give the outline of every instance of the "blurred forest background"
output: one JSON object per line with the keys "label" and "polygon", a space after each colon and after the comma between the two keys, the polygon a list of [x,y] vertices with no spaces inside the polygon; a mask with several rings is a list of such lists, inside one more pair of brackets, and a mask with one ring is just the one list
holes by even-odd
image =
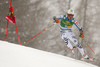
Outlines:
{"label": "blurred forest background", "polygon": [[[79,23],[82,28],[83,28],[84,32],[84,37],[96,54],[95,56],[86,44],[80,37],[79,39],[79,33],[78,29],[74,26],[73,27],[73,32],[75,33],[76,37],[81,45],[82,45],[87,54],[91,57],[95,57],[97,59],[93,62],[87,61],[86,62],[100,66],[100,37],[100,29],[99,31],[100,25],[100,21],[99,23],[100,17],[100,0],[12,0],[12,3],[14,10],[16,18],[16,22],[20,39],[21,43],[25,46],[34,48],[50,52],[66,56],[73,58],[74,58],[73,54],[71,52],[67,47],[63,40],[61,39],[60,34],[60,29],[59,24],[57,24],[53,26],[49,29],[38,36],[31,40],[25,44],[24,43],[24,42],[32,37],[43,30],[44,29],[48,27],[48,26],[53,24],[53,16],[57,16],[61,15],[66,14],[68,9],[73,9],[75,12],[75,18]],[[0,40],[4,41],[6,29],[7,21],[5,18],[7,16],[9,9],[10,4],[10,0],[0,0]],[[8,42],[19,44],[16,33],[15,26],[14,24],[10,23],[9,23],[7,39]],[[78,61],[81,57],[81,56],[78,50],[76,50],[77,57]]]}

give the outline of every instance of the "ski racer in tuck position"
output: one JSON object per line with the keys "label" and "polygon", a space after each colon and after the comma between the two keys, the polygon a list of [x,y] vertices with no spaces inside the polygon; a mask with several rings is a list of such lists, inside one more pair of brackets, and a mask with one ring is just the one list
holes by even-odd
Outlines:
{"label": "ski racer in tuck position", "polygon": [[80,32],[80,37],[83,38],[84,36],[82,28],[80,27],[78,23],[74,18],[74,10],[69,9],[67,13],[67,15],[55,16],[54,15],[53,19],[56,23],[60,23],[60,29],[61,37],[65,42],[67,46],[71,51],[74,55],[74,50],[76,47],[73,47],[68,39],[69,39],[76,45],[79,51],[83,57],[83,58],[88,59],[88,55],[86,54],[85,54],[84,50],[77,40],[71,29],[72,29],[72,26],[75,25],[78,29]]}

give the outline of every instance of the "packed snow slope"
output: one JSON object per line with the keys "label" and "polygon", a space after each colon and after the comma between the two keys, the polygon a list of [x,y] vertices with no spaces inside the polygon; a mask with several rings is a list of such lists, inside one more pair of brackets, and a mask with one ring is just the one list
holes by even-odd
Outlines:
{"label": "packed snow slope", "polygon": [[10,43],[2,41],[0,41],[0,67],[97,67],[97,66],[81,61],[70,58],[63,56],[55,54],[48,52],[43,51],[31,48],[23,46]]}

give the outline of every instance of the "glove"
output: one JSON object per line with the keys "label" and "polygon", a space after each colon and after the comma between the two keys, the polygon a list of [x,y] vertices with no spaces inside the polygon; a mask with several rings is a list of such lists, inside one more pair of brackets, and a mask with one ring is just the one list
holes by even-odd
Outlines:
{"label": "glove", "polygon": [[84,37],[83,31],[82,33],[81,31],[79,37],[82,38]]}
{"label": "glove", "polygon": [[54,22],[59,23],[59,20],[54,16],[53,18]]}

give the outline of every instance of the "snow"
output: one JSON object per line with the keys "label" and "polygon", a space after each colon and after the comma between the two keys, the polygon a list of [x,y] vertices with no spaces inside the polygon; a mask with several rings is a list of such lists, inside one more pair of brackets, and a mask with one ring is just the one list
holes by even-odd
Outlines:
{"label": "snow", "polygon": [[28,47],[27,47],[20,45],[15,44],[6,42],[4,41],[0,41],[0,67],[97,67],[97,66],[81,61],[70,58],[60,55],[48,52],[47,52],[40,50],[35,49]]}

